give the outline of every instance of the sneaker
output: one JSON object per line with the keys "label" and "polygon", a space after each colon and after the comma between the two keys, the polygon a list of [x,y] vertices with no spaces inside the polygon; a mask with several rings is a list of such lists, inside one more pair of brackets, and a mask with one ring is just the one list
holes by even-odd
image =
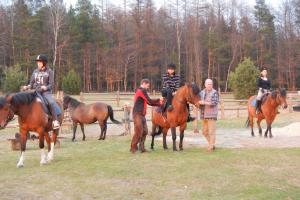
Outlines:
{"label": "sneaker", "polygon": [[58,121],[56,120],[55,119],[52,123],[53,129],[59,129],[60,127],[60,125]]}

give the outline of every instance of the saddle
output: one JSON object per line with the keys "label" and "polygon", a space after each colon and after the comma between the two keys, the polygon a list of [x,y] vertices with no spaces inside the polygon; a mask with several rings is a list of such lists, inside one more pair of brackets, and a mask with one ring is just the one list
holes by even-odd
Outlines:
{"label": "saddle", "polygon": [[[36,98],[38,102],[40,102],[45,113],[49,116],[51,116],[50,106],[46,98],[38,92],[36,92]],[[61,110],[57,104],[56,102],[54,108],[57,115],[58,116],[62,114]]]}
{"label": "saddle", "polygon": [[[270,93],[266,93],[264,94],[263,95],[261,101],[261,106],[264,104],[267,98]],[[254,99],[251,104],[252,104],[253,107],[256,107],[257,101],[258,100]]]}
{"label": "saddle", "polygon": [[165,121],[167,118],[167,111],[166,106],[167,102],[165,97],[164,100],[164,101],[162,105],[155,108],[155,110],[156,112],[161,114]]}

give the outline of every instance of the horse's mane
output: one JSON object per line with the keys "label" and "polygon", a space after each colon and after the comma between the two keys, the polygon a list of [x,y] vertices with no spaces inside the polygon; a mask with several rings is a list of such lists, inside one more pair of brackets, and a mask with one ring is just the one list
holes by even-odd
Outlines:
{"label": "horse's mane", "polygon": [[[28,105],[32,103],[35,99],[36,95],[35,93],[21,92],[19,93],[15,93],[17,94],[12,95],[12,99],[11,104],[15,106],[27,104]],[[0,100],[0,108],[4,108],[3,107],[7,102],[6,97],[7,97],[11,94],[9,94],[4,97],[1,97]]]}
{"label": "horse's mane", "polygon": [[36,95],[37,94],[33,92],[27,93],[29,92],[22,92],[18,93],[17,92],[14,96],[13,94],[12,100],[12,104],[18,106],[16,105],[21,105],[25,104],[29,105],[30,104],[35,100]]}
{"label": "horse's mane", "polygon": [[73,98],[69,96],[65,96],[63,100],[64,102],[69,103],[70,103],[71,107],[74,108],[75,108],[81,104],[82,103]]}
{"label": "horse's mane", "polygon": [[[282,97],[286,97],[287,94],[285,89],[279,89],[280,94]],[[277,95],[277,90],[273,90],[271,94],[271,97],[274,99],[276,99]]]}
{"label": "horse's mane", "polygon": [[6,102],[6,99],[4,97],[0,97],[0,108],[1,110],[4,106]]}
{"label": "horse's mane", "polygon": [[194,95],[198,95],[200,92],[201,91],[199,87],[195,84],[190,84],[187,86],[191,87]]}

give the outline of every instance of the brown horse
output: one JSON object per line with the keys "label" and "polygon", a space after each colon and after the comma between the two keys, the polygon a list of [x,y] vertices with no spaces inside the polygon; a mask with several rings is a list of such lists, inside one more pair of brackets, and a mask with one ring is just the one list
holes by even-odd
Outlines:
{"label": "brown horse", "polygon": [[278,91],[273,91],[270,95],[269,93],[261,107],[262,112],[256,114],[256,110],[255,105],[253,105],[254,100],[255,102],[256,96],[251,96],[248,101],[247,108],[248,106],[248,118],[247,123],[246,121],[247,126],[251,125],[251,135],[254,137],[253,125],[255,116],[257,119],[257,123],[259,130],[259,135],[262,136],[262,129],[260,124],[263,119],[266,119],[267,127],[266,131],[264,136],[267,137],[269,131],[269,137],[271,138],[273,137],[271,129],[271,126],[277,114],[277,112],[278,106],[282,106],[285,110],[287,107],[286,97],[286,93],[285,89],[281,89]]}
{"label": "brown horse", "polygon": [[[27,136],[30,131],[37,132],[39,136],[39,146],[41,150],[41,159],[40,164],[43,165],[47,163],[52,161],[54,156],[54,148],[59,130],[52,130],[52,118],[45,111],[40,100],[37,97],[37,92],[25,93],[21,92],[21,93],[12,94],[0,98],[0,127],[1,129],[5,128],[8,122],[12,120],[14,115],[18,115],[18,119],[20,132],[21,152],[21,156],[17,165],[18,169],[19,168],[24,166],[24,159],[26,147]],[[48,147],[48,155],[46,156],[44,149],[44,140],[46,140]],[[62,113],[58,118],[61,124],[63,115]],[[51,130],[53,131],[51,140],[49,133]]]}
{"label": "brown horse", "polygon": [[85,124],[90,124],[96,122],[97,120],[101,129],[101,133],[99,139],[100,140],[105,140],[107,128],[107,120],[109,116],[111,120],[111,121],[116,124],[120,124],[122,123],[114,119],[112,107],[103,103],[94,103],[87,105],[78,101],[75,99],[69,96],[65,96],[63,100],[63,106],[64,110],[69,109],[72,121],[73,121],[73,136],[72,141],[74,141],[77,127],[78,122],[79,123],[83,134],[83,136],[82,140],[85,140],[84,125]]}
{"label": "brown horse", "polygon": [[[184,130],[186,129],[187,123],[188,112],[187,107],[187,102],[193,104],[199,107],[200,96],[199,95],[200,91],[199,87],[193,84],[187,84],[179,89],[172,100],[173,110],[167,113],[166,119],[162,113],[158,111],[157,107],[153,109],[152,116],[152,136],[151,149],[154,149],[154,139],[155,135],[159,135],[163,131],[163,148],[167,150],[166,138],[168,130],[171,128],[173,144],[173,151],[177,151],[176,142],[176,127],[180,126],[180,138],[179,149],[183,151],[183,146]],[[158,129],[158,132],[155,131]]]}

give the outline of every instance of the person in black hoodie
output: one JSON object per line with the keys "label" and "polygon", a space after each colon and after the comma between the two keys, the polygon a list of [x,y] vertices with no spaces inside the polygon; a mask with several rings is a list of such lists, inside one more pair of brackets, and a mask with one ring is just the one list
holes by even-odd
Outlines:
{"label": "person in black hoodie", "polygon": [[260,79],[259,77],[257,81],[258,93],[256,99],[257,103],[256,104],[256,111],[257,113],[262,112],[261,110],[262,98],[264,94],[270,92],[271,86],[270,78],[269,80],[267,77],[267,70],[266,68],[262,68],[261,71],[260,76],[261,74]]}
{"label": "person in black hoodie", "polygon": [[[173,98],[180,86],[180,76],[175,73],[176,65],[172,63],[171,63],[167,65],[167,73],[162,76],[162,92],[161,90],[162,97],[163,97],[167,99],[165,107],[163,108],[163,112],[167,111],[170,112],[173,110],[172,102]],[[188,114],[187,122],[193,121],[196,118],[191,117],[190,114],[189,104],[187,104]]]}
{"label": "person in black hoodie", "polygon": [[150,82],[149,79],[142,79],[141,82],[140,86],[136,91],[134,98],[133,116],[134,126],[134,134],[132,138],[130,151],[134,154],[137,150],[137,144],[139,144],[139,148],[141,152],[145,152],[146,151],[144,145],[145,140],[148,133],[148,130],[145,115],[146,117],[147,105],[156,106],[161,106],[163,99],[156,99],[154,100],[149,97],[147,93],[147,88],[148,90],[150,86]]}

